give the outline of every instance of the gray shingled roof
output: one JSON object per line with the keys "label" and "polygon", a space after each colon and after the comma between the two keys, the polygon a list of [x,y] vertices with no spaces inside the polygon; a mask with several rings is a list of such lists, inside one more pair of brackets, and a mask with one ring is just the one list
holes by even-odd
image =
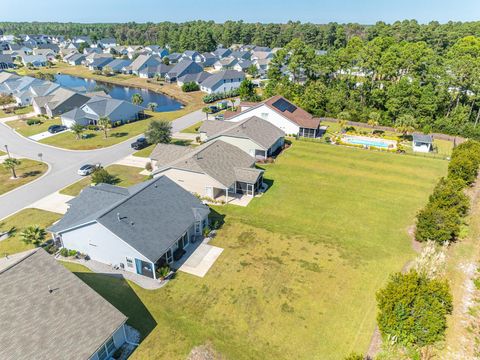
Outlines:
{"label": "gray shingled roof", "polygon": [[94,221],[100,223],[151,261],[156,262],[187,230],[194,222],[199,220],[209,213],[209,208],[194,196],[166,177],[160,177],[127,189],[109,185],[104,185],[86,188],[78,197],[73,200],[65,216],[48,230],[55,233],[61,233],[80,225]]}
{"label": "gray shingled roof", "polygon": [[[231,187],[237,179],[235,171],[236,168],[250,168],[254,169],[255,159],[240,149],[232,145],[220,140],[216,140],[204,144],[194,149],[181,158],[174,158],[171,163],[165,164],[157,164],[158,169],[153,173],[155,174],[169,168],[175,168],[195,172],[204,173],[216,180],[226,187]],[[263,171],[255,169],[258,173]]]}
{"label": "gray shingled roof", "polygon": [[42,249],[31,251],[11,256],[18,260],[9,262],[5,267],[1,264],[9,260],[0,259],[0,316],[2,323],[0,330],[0,358],[4,360],[31,359],[62,359],[83,360],[89,358],[128,319],[123,314]]}
{"label": "gray shingled roof", "polygon": [[[278,139],[285,136],[285,133],[280,129],[269,122],[255,116],[239,122],[217,121],[204,121],[199,130],[201,132],[206,132],[207,136],[211,140],[219,137],[223,135],[228,136],[250,139],[267,150],[276,143]],[[218,131],[214,131],[216,127]]]}
{"label": "gray shingled roof", "polygon": [[171,144],[157,144],[149,157],[153,160],[157,161],[157,166],[161,166],[166,165],[171,162],[175,160],[179,159],[191,152],[195,149],[191,147]]}
{"label": "gray shingled roof", "polygon": [[240,79],[240,81],[244,79],[246,75],[242,72],[234,70],[225,70],[214,74],[201,83],[201,86],[207,88],[211,88],[213,89],[217,84],[221,83],[225,80],[226,81],[228,81],[232,79]]}
{"label": "gray shingled roof", "polygon": [[432,144],[433,143],[433,139],[431,135],[419,134],[413,134],[413,141],[416,142]]}

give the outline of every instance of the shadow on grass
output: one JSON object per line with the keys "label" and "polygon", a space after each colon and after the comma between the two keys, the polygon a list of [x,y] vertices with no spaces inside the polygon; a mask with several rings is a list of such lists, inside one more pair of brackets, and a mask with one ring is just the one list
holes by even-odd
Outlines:
{"label": "shadow on grass", "polygon": [[122,275],[114,276],[103,274],[95,273],[73,272],[78,277],[109,302],[121,312],[128,317],[127,323],[139,331],[143,339],[155,328],[157,324],[155,320],[141,300],[123,277]]}
{"label": "shadow on grass", "polygon": [[111,137],[117,138],[124,137],[130,134],[127,132],[114,132],[116,133],[111,133],[110,136]]}
{"label": "shadow on grass", "polygon": [[23,173],[21,176],[22,178],[33,177],[40,175],[43,172],[36,170],[35,171],[31,171]]}
{"label": "shadow on grass", "polygon": [[218,212],[213,208],[211,206],[210,210],[209,221],[210,219],[210,224],[213,226],[214,224],[218,226],[214,226],[217,229],[221,228],[224,224],[226,215],[222,214]]}

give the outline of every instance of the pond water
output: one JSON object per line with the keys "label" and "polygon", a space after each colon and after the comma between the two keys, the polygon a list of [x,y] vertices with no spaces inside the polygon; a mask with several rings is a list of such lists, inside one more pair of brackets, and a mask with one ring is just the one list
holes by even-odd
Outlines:
{"label": "pond water", "polygon": [[142,106],[147,107],[148,103],[154,102],[158,105],[155,111],[158,112],[174,111],[182,108],[182,104],[174,99],[163,94],[144,89],[111,84],[74,76],[62,74],[57,74],[55,77],[55,82],[66,88],[74,89],[85,89],[90,92],[103,90],[114,99],[125,100],[131,102],[132,95],[138,93],[141,95],[144,100]]}

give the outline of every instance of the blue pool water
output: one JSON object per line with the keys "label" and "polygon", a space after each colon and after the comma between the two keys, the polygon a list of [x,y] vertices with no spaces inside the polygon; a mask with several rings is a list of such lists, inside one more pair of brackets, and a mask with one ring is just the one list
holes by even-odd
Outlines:
{"label": "blue pool water", "polygon": [[148,90],[111,84],[69,75],[57,74],[54,81],[62,86],[73,89],[82,88],[90,92],[95,91],[103,90],[113,98],[121,100],[131,101],[132,95],[136,93],[140,94],[144,100],[142,106],[147,107],[148,103],[155,102],[158,106],[155,111],[160,112],[173,111],[182,108],[182,104],[174,99],[165,95]]}
{"label": "blue pool water", "polygon": [[348,137],[343,140],[346,142],[352,144],[358,145],[362,145],[376,147],[383,148],[387,148],[389,147],[389,143],[384,142],[377,140],[372,139],[372,140],[363,139],[357,138],[352,138]]}

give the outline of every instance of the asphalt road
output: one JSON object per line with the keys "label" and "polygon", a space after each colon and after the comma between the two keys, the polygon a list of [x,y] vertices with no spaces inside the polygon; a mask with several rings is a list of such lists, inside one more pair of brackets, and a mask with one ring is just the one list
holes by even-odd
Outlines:
{"label": "asphalt road", "polygon": [[[87,163],[100,163],[104,166],[114,163],[134,152],[130,147],[131,139],[119,144],[103,149],[87,151],[71,151],[52,147],[35,142],[19,135],[4,123],[0,123],[0,150],[4,150],[4,145],[8,146],[9,151],[14,155],[34,159],[39,159],[38,153],[42,153],[42,160],[50,166],[48,173],[39,179],[0,196],[0,220],[65,187],[81,178],[77,173],[78,168]],[[194,124],[204,119],[205,114],[200,110],[186,115],[172,122],[172,133],[177,132]]]}

